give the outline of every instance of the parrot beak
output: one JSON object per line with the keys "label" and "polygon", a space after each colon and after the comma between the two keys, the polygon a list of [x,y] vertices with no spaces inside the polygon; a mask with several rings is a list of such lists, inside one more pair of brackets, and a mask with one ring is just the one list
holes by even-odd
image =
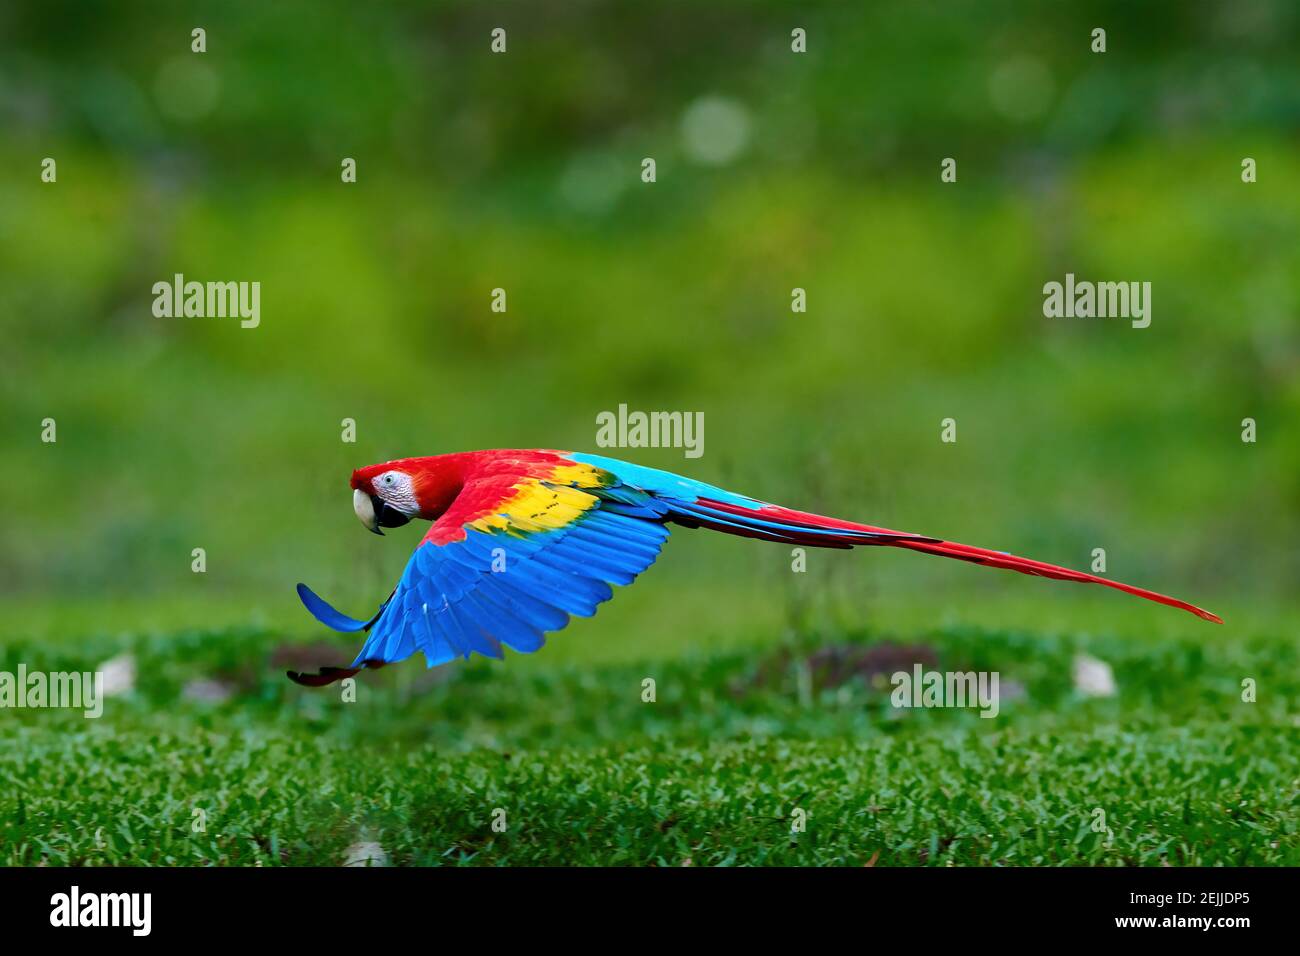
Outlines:
{"label": "parrot beak", "polygon": [[353,499],[354,511],[361,522],[367,529],[377,534],[384,534],[379,529],[374,505],[371,497],[361,490],[355,489]]}
{"label": "parrot beak", "polygon": [[409,516],[394,508],[376,496],[369,495],[359,489],[355,489],[353,499],[354,511],[361,522],[367,529],[378,535],[383,535],[381,527],[399,527],[411,521]]}

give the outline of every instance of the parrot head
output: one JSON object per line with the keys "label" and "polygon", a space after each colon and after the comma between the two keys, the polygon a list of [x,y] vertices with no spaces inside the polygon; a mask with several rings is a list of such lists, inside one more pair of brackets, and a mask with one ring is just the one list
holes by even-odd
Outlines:
{"label": "parrot head", "polygon": [[406,462],[388,462],[354,470],[351,480],[354,511],[364,527],[381,536],[383,527],[399,527],[422,514],[417,488],[418,470],[404,466]]}

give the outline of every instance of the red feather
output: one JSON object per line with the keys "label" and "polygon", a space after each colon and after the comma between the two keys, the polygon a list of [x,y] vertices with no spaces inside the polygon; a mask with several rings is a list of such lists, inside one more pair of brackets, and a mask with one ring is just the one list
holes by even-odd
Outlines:
{"label": "red feather", "polygon": [[[886,536],[873,540],[831,538],[831,546],[862,545],[893,546],[1052,579],[1100,584],[1159,603],[1188,611],[1207,621],[1224,623],[1217,615],[1176,598],[1102,577],[1003,552],[946,541],[789,509],[775,505],[766,505],[756,510],[702,498],[700,503],[739,518],[758,516],[818,530],[840,530],[875,533]],[[795,532],[787,536],[811,546],[826,546],[827,536],[810,534],[804,540]]]}

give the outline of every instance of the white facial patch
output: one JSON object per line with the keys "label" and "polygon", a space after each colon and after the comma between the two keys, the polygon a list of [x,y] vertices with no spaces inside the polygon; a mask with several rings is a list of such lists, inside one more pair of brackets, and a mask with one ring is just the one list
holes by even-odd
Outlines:
{"label": "white facial patch", "polygon": [[388,471],[376,477],[372,483],[376,493],[383,501],[406,514],[411,515],[418,513],[419,508],[414,491],[412,477],[400,471]]}

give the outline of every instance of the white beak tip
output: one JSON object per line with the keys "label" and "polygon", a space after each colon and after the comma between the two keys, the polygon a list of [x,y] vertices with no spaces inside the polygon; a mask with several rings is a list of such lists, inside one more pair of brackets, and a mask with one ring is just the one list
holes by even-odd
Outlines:
{"label": "white beak tip", "polygon": [[354,489],[353,502],[354,511],[361,523],[369,530],[375,533],[378,529],[377,517],[370,496],[360,489]]}

